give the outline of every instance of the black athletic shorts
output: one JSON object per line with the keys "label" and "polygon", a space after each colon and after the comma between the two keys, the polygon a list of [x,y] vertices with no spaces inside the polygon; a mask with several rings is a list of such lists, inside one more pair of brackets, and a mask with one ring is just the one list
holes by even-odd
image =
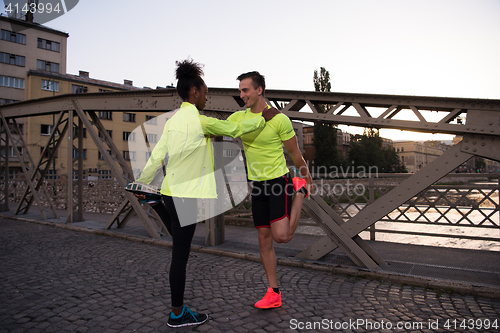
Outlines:
{"label": "black athletic shorts", "polygon": [[271,180],[263,181],[253,181],[253,187],[251,195],[252,201],[252,211],[254,224],[256,228],[268,227],[269,229],[271,223],[282,219],[286,217],[290,217],[293,193],[293,185],[289,173],[288,173],[280,177]]}

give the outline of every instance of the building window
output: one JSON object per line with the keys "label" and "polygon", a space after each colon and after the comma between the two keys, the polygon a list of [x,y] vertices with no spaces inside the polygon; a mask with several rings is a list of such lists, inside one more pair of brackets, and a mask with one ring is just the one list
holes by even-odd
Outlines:
{"label": "building window", "polygon": [[146,161],[148,161],[152,154],[151,152],[147,152],[145,153]]}
{"label": "building window", "polygon": [[223,136],[223,141],[233,141],[233,138],[227,136]]}
{"label": "building window", "polygon": [[1,30],[1,39],[4,40],[8,41],[25,45],[26,43],[26,35],[19,33],[14,32],[2,29]]}
{"label": "building window", "polygon": [[112,176],[111,175],[111,171],[109,170],[99,170],[98,174],[99,174],[101,179],[104,180],[110,180]]}
{"label": "building window", "polygon": [[135,122],[135,114],[131,113],[123,113],[123,121],[128,122]]}
{"label": "building window", "polygon": [[21,173],[17,170],[13,170],[11,169],[10,168],[9,173],[8,179],[12,179],[10,180],[17,178],[17,176]]}
{"label": "building window", "polygon": [[[9,146],[8,149],[8,156],[11,157],[17,157],[15,150],[13,146]],[[5,146],[1,146],[0,153],[2,157],[5,157]],[[17,147],[17,148],[20,153],[22,157],[23,154],[23,148],[21,147]]]}
{"label": "building window", "polygon": [[103,89],[99,88],[99,92],[111,92],[111,90]]}
{"label": "building window", "polygon": [[[73,149],[73,158],[78,158],[78,151],[77,149]],[[83,148],[82,153],[83,159],[86,159],[86,151],[88,150],[84,149]]]}
{"label": "building window", "polygon": [[[74,138],[78,137],[79,131],[79,127],[75,127],[73,130],[73,136]],[[82,134],[83,138],[84,138],[88,137],[86,135],[86,128],[83,128]]]}
{"label": "building window", "polygon": [[123,132],[123,140],[126,141],[135,141],[135,133],[131,132]]}
{"label": "building window", "polygon": [[19,100],[8,99],[0,98],[0,105],[8,104],[10,103],[19,102]]}
{"label": "building window", "polygon": [[149,143],[156,143],[157,141],[157,134],[146,134],[146,141]]}
{"label": "building window", "polygon": [[[78,172],[80,171],[76,170],[73,170],[73,180],[78,180]],[[82,179],[85,180],[86,178],[85,173],[86,175],[86,171],[84,169],[83,171],[83,175]]]}
{"label": "building window", "polygon": [[101,119],[112,120],[112,111],[99,111],[98,113],[98,117]]}
{"label": "building window", "polygon": [[233,154],[233,150],[225,149],[223,151],[223,157],[231,157],[235,156]]}
{"label": "building window", "polygon": [[43,49],[50,50],[55,52],[59,52],[60,50],[60,43],[48,40],[42,39],[43,38],[38,38],[38,40],[37,47]]}
{"label": "building window", "polygon": [[[101,151],[98,151],[98,159],[100,160],[104,160],[104,156],[99,152]],[[111,155],[111,150],[107,150],[108,154]]]}
{"label": "building window", "polygon": [[37,69],[45,71],[54,72],[59,72],[59,64],[43,60],[39,60],[38,58],[37,63]]}
{"label": "building window", "polygon": [[88,87],[84,86],[76,85],[72,85],[72,93],[76,94],[81,93],[87,93],[88,89]]}
{"label": "building window", "polygon": [[0,62],[2,63],[19,66],[24,67],[25,65],[25,57],[23,56],[1,52],[0,53]]}
{"label": "building window", "polygon": [[41,124],[41,135],[50,135],[52,131],[52,125],[47,125]]}
{"label": "building window", "polygon": [[42,84],[41,89],[44,90],[49,91],[58,92],[59,82],[57,82],[49,80],[42,80]]}
{"label": "building window", "polygon": [[127,161],[135,161],[135,152],[131,151],[123,151],[123,158]]}
{"label": "building window", "polygon": [[0,86],[3,86],[15,88],[24,89],[24,79],[11,77],[4,76],[0,76]]}
{"label": "building window", "polygon": [[49,169],[46,174],[44,179],[49,180],[56,180],[57,178],[57,170]]}
{"label": "building window", "polygon": [[157,120],[156,116],[152,116],[146,115],[146,122],[150,125],[155,125],[157,124]]}

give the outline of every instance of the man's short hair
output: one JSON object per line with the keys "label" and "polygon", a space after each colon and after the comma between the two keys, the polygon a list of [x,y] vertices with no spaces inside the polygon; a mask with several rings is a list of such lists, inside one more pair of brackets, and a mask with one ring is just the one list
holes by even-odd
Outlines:
{"label": "man's short hair", "polygon": [[256,89],[260,86],[263,90],[262,94],[264,95],[265,89],[265,77],[262,75],[257,71],[251,71],[253,72],[244,73],[237,77],[237,80],[241,81],[241,80],[249,78],[253,79],[252,80],[253,85],[254,89]]}

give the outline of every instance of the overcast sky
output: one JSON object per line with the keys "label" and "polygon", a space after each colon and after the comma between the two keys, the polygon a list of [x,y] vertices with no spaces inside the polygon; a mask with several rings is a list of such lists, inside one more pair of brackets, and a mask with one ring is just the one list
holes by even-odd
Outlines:
{"label": "overcast sky", "polygon": [[[275,89],[313,91],[313,71],[323,66],[330,72],[332,91],[341,92],[500,99],[500,0],[494,0],[389,0],[326,0],[322,1],[270,0],[239,1],[235,0],[195,0],[181,1],[159,0],[109,0],[103,1],[81,0],[74,9],[45,25],[69,33],[68,44],[67,73],[78,74],[79,70],[89,71],[91,77],[121,83],[126,79],[133,80],[135,86],[165,86],[174,83],[175,61],[190,57],[205,65],[205,80],[209,87],[237,88],[236,78],[240,73],[257,70],[265,75],[268,88]],[[386,131],[386,137],[396,140],[401,131]]]}

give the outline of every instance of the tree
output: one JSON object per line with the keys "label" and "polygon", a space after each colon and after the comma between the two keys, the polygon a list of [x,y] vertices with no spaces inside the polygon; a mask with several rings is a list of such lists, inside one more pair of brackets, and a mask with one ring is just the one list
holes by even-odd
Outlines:
{"label": "tree", "polygon": [[383,150],[385,164],[384,169],[389,171],[385,172],[406,173],[408,172],[405,165],[400,160],[399,156],[393,147],[388,147]]}
{"label": "tree", "polygon": [[318,76],[318,72],[316,69],[314,72],[314,83],[315,91],[330,92],[331,90],[330,76],[328,71],[323,67],[321,67],[320,69],[320,73]]}
{"label": "tree", "polygon": [[336,166],[340,165],[340,160],[339,153],[337,147],[337,129],[330,124],[316,123],[314,126],[314,136],[315,158],[315,164],[316,168],[321,167],[327,167]]}
{"label": "tree", "polygon": [[376,167],[377,172],[383,173],[392,172],[407,172],[406,167],[401,162],[394,148],[383,148],[383,141],[379,134],[378,130],[371,128],[367,128],[362,135],[352,135],[349,156],[350,161],[358,168],[365,168],[365,170],[371,170]]}
{"label": "tree", "polygon": [[475,172],[477,173],[484,172],[485,168],[486,168],[486,164],[484,158],[477,156],[475,156]]}
{"label": "tree", "polygon": [[[316,122],[314,126],[314,146],[316,151],[315,156],[315,167],[329,167],[341,164],[340,163],[340,159],[337,147],[337,128],[332,124]],[[321,67],[319,75],[317,70],[314,71],[314,83],[315,91],[330,92],[331,86],[329,72],[323,67]],[[320,104],[318,112],[326,113],[330,108],[330,106],[325,104]]]}

